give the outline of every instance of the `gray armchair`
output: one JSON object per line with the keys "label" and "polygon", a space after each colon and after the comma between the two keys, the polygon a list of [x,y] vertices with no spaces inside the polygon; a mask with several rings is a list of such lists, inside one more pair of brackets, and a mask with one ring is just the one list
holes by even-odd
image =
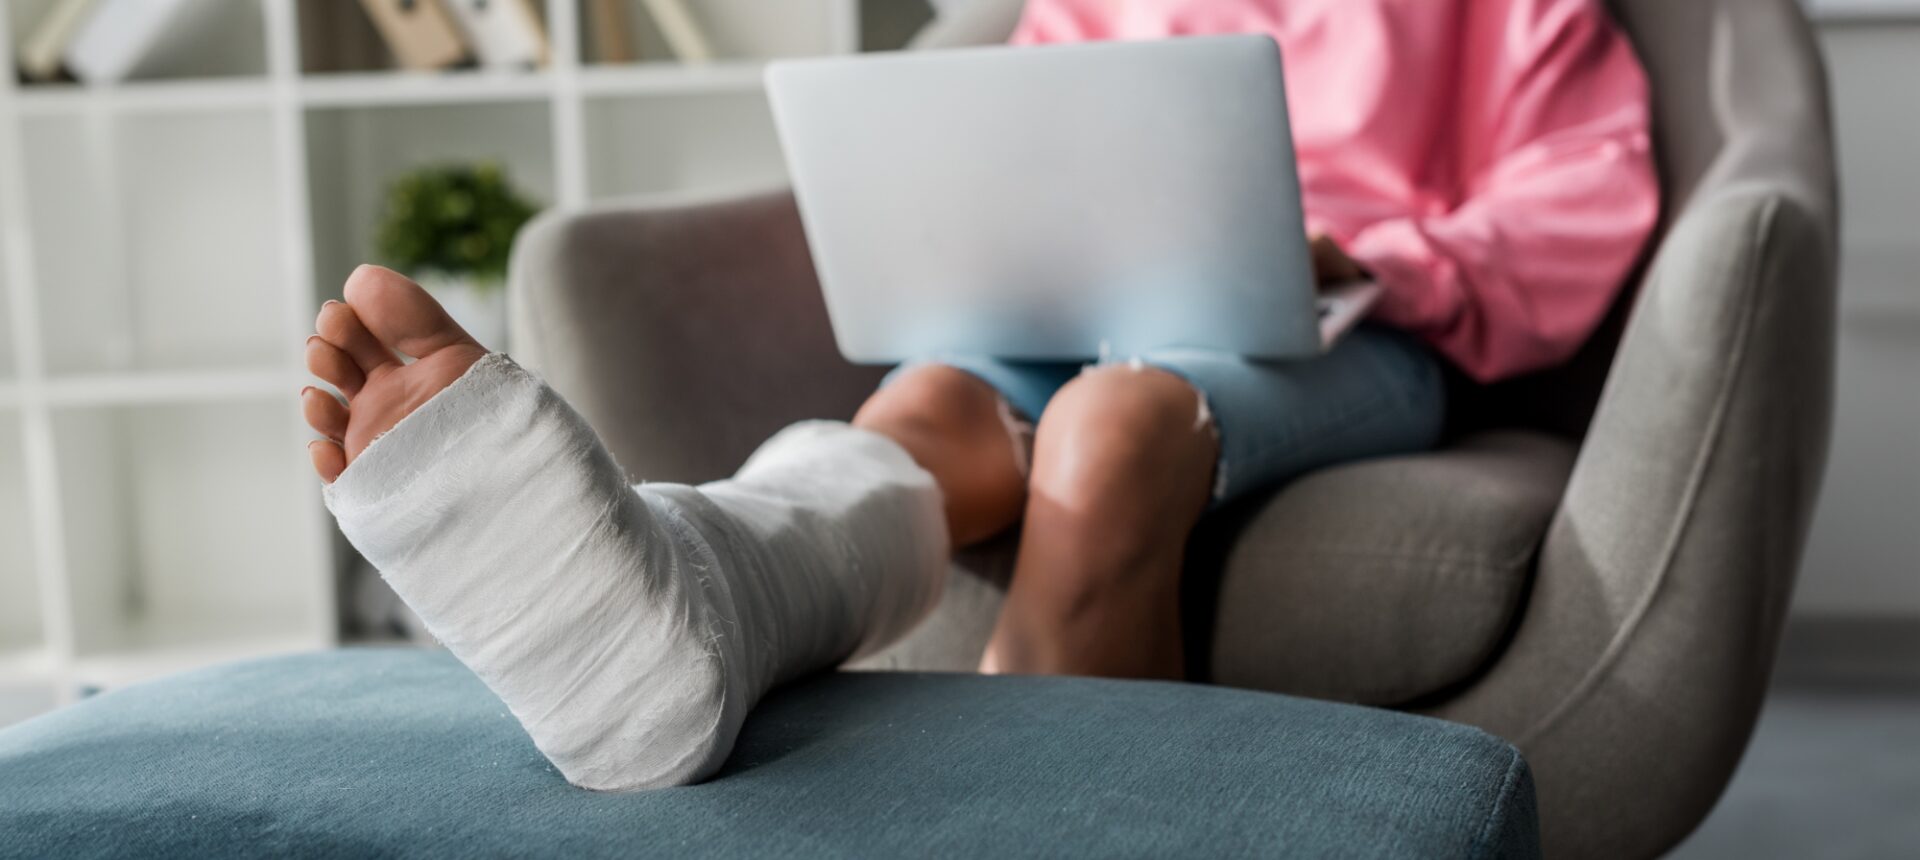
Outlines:
{"label": "gray armchair", "polygon": [[[1824,462],[1830,411],[1835,283],[1835,186],[1822,63],[1794,0],[1622,0],[1614,4],[1652,74],[1667,209],[1663,237],[1609,328],[1570,367],[1511,384],[1459,391],[1458,431],[1440,451],[1329,468],[1212,520],[1195,539],[1187,579],[1196,678],[1417,711],[1480,726],[1521,746],[1537,777],[1547,852],[1562,857],[1649,856],[1676,844],[1708,813],[1742,753],[1762,697]],[[882,374],[837,356],[791,196],[777,193],[704,202],[641,200],[546,216],[521,237],[511,293],[514,347],[583,411],[635,477],[694,482],[726,475],[763,438],[796,418],[849,416]],[[964,553],[936,617],[869,666],[970,669],[980,653],[1007,578],[1012,542],[1006,539]],[[996,0],[924,34],[923,45],[1002,38],[1018,4]]]}

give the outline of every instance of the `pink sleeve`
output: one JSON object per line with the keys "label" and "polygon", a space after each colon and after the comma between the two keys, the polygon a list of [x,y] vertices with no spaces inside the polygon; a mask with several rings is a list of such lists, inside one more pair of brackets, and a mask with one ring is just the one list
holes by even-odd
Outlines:
{"label": "pink sleeve", "polygon": [[1120,10],[1106,0],[1029,0],[1022,8],[1022,14],[1007,43],[1013,45],[1034,45],[1118,38],[1119,33],[1115,23]]}
{"label": "pink sleeve", "polygon": [[1431,213],[1377,222],[1346,238],[1345,248],[1385,289],[1376,317],[1425,338],[1470,376],[1485,382],[1547,367],[1568,358],[1604,317],[1658,218],[1659,188],[1650,152],[1647,84],[1632,48],[1597,1],[1587,0],[1474,0],[1463,45],[1455,133],[1450,149],[1463,192],[1451,207],[1436,205]]}

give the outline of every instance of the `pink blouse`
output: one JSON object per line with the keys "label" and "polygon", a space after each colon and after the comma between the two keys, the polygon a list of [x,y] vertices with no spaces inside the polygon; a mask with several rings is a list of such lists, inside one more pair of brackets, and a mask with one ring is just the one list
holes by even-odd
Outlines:
{"label": "pink blouse", "polygon": [[1280,43],[1308,227],[1332,238],[1384,286],[1377,318],[1423,337],[1468,374],[1484,382],[1554,365],[1572,355],[1602,319],[1656,222],[1660,194],[1649,147],[1649,90],[1637,57],[1598,0],[1030,0],[1012,41],[1017,44],[1265,31]]}

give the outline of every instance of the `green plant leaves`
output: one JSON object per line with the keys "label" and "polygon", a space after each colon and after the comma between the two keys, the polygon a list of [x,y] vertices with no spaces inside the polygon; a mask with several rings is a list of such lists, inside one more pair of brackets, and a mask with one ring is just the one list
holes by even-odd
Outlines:
{"label": "green plant leaves", "polygon": [[406,272],[431,272],[470,279],[480,285],[504,283],[512,241],[518,230],[538,212],[538,206],[513,188],[504,171],[498,164],[484,162],[475,164],[447,164],[424,167],[398,177],[388,186],[384,211],[376,235],[376,252],[385,264]]}

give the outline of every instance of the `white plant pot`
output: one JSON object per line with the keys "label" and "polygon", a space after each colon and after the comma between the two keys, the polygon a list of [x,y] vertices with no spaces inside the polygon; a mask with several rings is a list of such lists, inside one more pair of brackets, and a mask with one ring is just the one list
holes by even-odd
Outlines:
{"label": "white plant pot", "polygon": [[490,350],[501,351],[506,350],[506,306],[504,285],[494,284],[483,287],[466,278],[441,275],[429,275],[421,278],[420,283],[446,310],[465,331]]}

